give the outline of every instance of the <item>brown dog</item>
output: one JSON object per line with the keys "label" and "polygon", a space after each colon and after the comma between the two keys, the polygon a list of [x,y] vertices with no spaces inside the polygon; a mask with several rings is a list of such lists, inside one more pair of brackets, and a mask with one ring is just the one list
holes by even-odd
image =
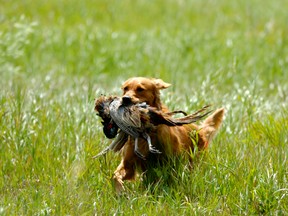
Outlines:
{"label": "brown dog", "polygon": [[[196,143],[198,149],[202,150],[206,149],[222,123],[224,114],[224,108],[222,108],[217,110],[211,115],[206,118],[203,123],[199,125],[193,124],[170,127],[166,125],[161,125],[157,126],[156,131],[150,133],[153,145],[163,153],[157,156],[159,159],[163,158],[168,155],[176,155],[184,151],[193,151]],[[122,100],[128,102],[130,101],[134,103],[142,102],[146,102],[147,104],[165,112],[169,110],[160,102],[160,90],[167,88],[171,85],[159,79],[152,79],[141,77],[134,77],[125,81],[122,87],[123,93]],[[130,180],[134,179],[137,166],[143,170],[149,172],[149,150],[146,144],[144,144],[145,140],[139,140],[139,146],[147,159],[147,160],[140,159],[134,152],[134,140],[129,137],[122,150],[122,160],[115,172],[113,178],[115,183],[116,191],[119,192],[123,189],[123,180]]]}

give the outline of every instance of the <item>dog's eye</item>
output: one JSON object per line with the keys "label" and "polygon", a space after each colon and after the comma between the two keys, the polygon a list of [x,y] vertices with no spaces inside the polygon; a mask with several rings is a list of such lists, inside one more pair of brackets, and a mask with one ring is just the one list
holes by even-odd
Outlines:
{"label": "dog's eye", "polygon": [[123,90],[124,92],[128,91],[128,87],[124,87]]}
{"label": "dog's eye", "polygon": [[144,91],[144,89],[140,87],[139,86],[136,90],[138,91],[136,92],[140,92]]}

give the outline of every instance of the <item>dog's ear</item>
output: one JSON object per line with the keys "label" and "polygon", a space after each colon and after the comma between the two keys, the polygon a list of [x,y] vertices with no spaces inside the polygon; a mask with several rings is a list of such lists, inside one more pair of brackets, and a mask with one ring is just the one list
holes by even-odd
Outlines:
{"label": "dog's ear", "polygon": [[153,79],[153,81],[157,89],[163,89],[167,88],[171,86],[171,84],[165,82],[161,79]]}

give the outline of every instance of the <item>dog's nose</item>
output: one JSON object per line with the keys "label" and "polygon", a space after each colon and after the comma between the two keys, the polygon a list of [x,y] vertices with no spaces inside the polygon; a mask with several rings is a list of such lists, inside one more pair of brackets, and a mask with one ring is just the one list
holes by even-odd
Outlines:
{"label": "dog's nose", "polygon": [[123,104],[127,104],[131,103],[131,97],[126,95],[125,94],[122,98],[122,102]]}

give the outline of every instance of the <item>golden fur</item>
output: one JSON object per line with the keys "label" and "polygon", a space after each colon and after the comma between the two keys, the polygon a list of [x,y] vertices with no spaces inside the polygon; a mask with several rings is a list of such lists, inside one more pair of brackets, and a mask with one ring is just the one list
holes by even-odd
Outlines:
{"label": "golden fur", "polygon": [[[199,125],[193,124],[170,127],[166,125],[161,125],[157,126],[156,131],[150,133],[153,145],[163,153],[157,156],[160,158],[169,155],[176,155],[184,151],[189,151],[194,149],[195,141],[199,150],[203,150],[206,149],[222,123],[224,114],[224,108],[222,108],[217,110],[205,119],[203,123]],[[130,100],[133,102],[146,102],[147,104],[165,112],[169,110],[161,103],[160,96],[160,90],[167,88],[171,85],[159,79],[153,79],[141,77],[135,77],[127,80],[122,86],[123,94],[122,98]],[[134,152],[134,140],[130,137],[122,149],[122,158],[121,162],[114,173],[113,179],[114,179],[116,190],[119,192],[124,189],[123,184],[123,180],[130,180],[134,179],[136,172],[136,167],[142,168],[142,171],[150,171],[145,169],[147,169],[149,161],[149,157],[145,160],[140,159]],[[144,156],[149,156],[149,151],[145,141],[140,139],[139,141],[139,145]],[[197,140],[195,136],[196,130],[198,135]]]}

